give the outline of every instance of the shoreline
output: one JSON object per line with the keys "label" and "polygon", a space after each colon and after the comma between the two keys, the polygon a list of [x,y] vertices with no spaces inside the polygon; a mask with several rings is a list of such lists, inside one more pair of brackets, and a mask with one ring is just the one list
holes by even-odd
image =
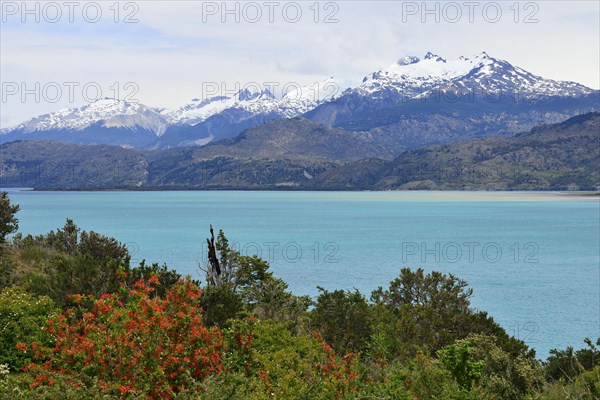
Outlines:
{"label": "shoreline", "polygon": [[285,195],[293,193],[306,195],[323,196],[325,200],[334,201],[362,200],[375,201],[402,201],[443,202],[468,202],[472,201],[497,202],[538,202],[547,201],[551,202],[564,201],[570,201],[593,202],[600,201],[600,192],[596,191],[488,191],[432,190],[360,191],[318,190],[266,190],[226,189],[213,189],[195,190],[191,189],[139,190],[117,189],[95,190],[64,190],[25,188],[6,188],[1,187],[0,191],[6,191],[10,193],[34,193],[39,194],[46,193],[69,194],[112,193],[117,194],[152,193],[245,193],[250,195],[267,194]]}

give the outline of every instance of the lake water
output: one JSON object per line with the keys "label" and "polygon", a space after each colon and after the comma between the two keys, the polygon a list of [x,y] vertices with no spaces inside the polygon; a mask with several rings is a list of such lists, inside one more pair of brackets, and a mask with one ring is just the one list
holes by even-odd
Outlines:
{"label": "lake water", "polygon": [[39,234],[62,226],[68,216],[81,227],[115,237],[129,247],[134,259],[165,263],[179,272],[202,278],[197,266],[204,265],[209,224],[224,231],[243,253],[257,254],[268,260],[277,276],[283,278],[295,293],[315,296],[317,285],[326,288],[357,288],[366,294],[378,286],[386,286],[404,266],[452,273],[468,281],[474,291],[473,306],[488,312],[512,334],[524,340],[545,359],[550,348],[581,347],[585,337],[598,338],[600,334],[600,208],[598,197],[539,193],[381,192],[242,192],[224,191],[202,192],[11,192],[11,199],[20,205],[20,232]]}

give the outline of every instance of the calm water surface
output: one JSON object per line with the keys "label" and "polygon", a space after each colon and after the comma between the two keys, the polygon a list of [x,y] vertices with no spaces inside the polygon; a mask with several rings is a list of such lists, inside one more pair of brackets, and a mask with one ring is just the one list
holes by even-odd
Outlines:
{"label": "calm water surface", "polygon": [[598,197],[539,193],[379,192],[33,192],[11,192],[11,199],[20,205],[20,231],[39,235],[62,226],[67,218],[72,218],[80,227],[112,236],[127,244],[136,261],[164,262],[181,273],[200,278],[198,266],[204,264],[209,223],[224,231],[243,253],[258,254],[269,260],[276,275],[284,279],[295,293],[315,295],[317,285],[327,288],[357,288],[366,294],[396,277],[403,266],[450,272],[468,281],[474,290],[473,306],[488,312],[510,332],[537,349],[538,356],[545,357],[550,348],[570,346],[581,347],[583,338],[600,336],[600,208]]}

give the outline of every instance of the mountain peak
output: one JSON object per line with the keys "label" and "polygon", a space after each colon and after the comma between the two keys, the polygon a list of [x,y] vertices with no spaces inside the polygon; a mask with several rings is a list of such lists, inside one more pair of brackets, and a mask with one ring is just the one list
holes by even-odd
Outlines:
{"label": "mountain peak", "polygon": [[176,109],[162,111],[162,115],[172,124],[179,125],[194,125],[207,120],[214,115],[224,113],[233,113],[231,117],[240,121],[253,118],[259,115],[269,115],[269,119],[277,116],[288,118],[299,116],[311,110],[321,103],[339,95],[337,81],[331,78],[305,87],[291,87],[280,97],[276,97],[268,87],[256,84],[247,85],[232,96],[218,96],[210,97],[204,100],[196,99]]}
{"label": "mountain peak", "polygon": [[131,129],[138,127],[153,133],[158,136],[165,131],[166,122],[157,111],[137,102],[131,102],[105,97],[75,108],[66,108],[30,119],[14,127],[3,131],[17,130],[24,133],[54,130],[71,131],[81,131],[98,124],[106,128],[122,128]]}
{"label": "mountain peak", "polygon": [[[462,56],[457,59],[446,60],[432,52],[427,52],[422,60],[415,57],[406,57],[387,68],[367,75],[359,87],[354,90],[362,95],[374,96],[379,99],[400,96],[404,98],[419,98],[430,95],[435,91],[444,90],[455,90],[459,88],[465,91],[469,90],[481,93],[504,93],[508,96],[517,93],[521,96],[578,96],[592,93],[592,89],[570,82],[560,82],[542,78],[500,59],[494,58],[484,51],[480,53],[469,57]],[[394,104],[392,99],[389,104]]]}
{"label": "mountain peak", "polygon": [[486,60],[492,60],[499,61],[490,55],[487,52],[483,51],[481,53],[477,54],[474,55],[470,57],[460,56],[458,59],[459,61],[474,62]]}
{"label": "mountain peak", "polygon": [[425,60],[427,60],[432,59],[439,62],[446,62],[446,60],[439,56],[429,51],[425,54],[424,59]]}
{"label": "mountain peak", "polygon": [[267,98],[274,99],[275,97],[268,88],[250,87],[252,88],[244,88],[239,91],[234,97],[239,101],[246,101],[255,100],[259,98]]}

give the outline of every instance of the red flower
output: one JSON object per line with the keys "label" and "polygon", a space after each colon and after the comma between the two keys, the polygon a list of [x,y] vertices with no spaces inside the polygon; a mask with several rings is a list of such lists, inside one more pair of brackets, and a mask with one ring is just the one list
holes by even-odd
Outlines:
{"label": "red flower", "polygon": [[156,285],[160,285],[160,282],[158,276],[155,274],[148,279],[147,283],[150,284]]}
{"label": "red flower", "polygon": [[131,390],[131,386],[119,385],[119,391],[121,394],[125,394],[129,392]]}
{"label": "red flower", "polygon": [[28,345],[25,343],[19,343],[16,345],[16,349],[19,350],[26,352],[28,348]]}

